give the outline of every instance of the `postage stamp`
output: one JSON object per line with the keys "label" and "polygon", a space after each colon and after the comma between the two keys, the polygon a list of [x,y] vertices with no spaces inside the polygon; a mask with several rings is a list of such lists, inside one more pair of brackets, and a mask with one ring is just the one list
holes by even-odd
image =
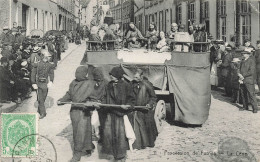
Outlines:
{"label": "postage stamp", "polygon": [[33,156],[37,155],[36,154],[37,146],[37,138],[34,136],[29,136],[29,135],[38,133],[38,118],[36,113],[2,113],[1,116],[1,157],[27,157],[28,155]]}

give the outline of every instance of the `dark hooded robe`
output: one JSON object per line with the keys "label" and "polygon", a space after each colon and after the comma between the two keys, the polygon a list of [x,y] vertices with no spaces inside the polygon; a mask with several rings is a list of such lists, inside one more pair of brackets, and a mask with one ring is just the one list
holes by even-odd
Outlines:
{"label": "dark hooded robe", "polygon": [[153,147],[154,145],[155,140],[158,134],[158,133],[154,119],[154,113],[153,108],[156,103],[157,98],[154,90],[152,86],[149,81],[144,80],[140,82],[131,82],[131,84],[134,94],[136,100],[135,105],[138,106],[146,106],[148,103],[152,109],[148,111],[144,110],[145,111],[135,111],[130,114],[129,113],[129,118],[132,125],[133,126],[136,137],[136,139],[133,145],[134,150],[135,149],[141,149],[147,147]]}
{"label": "dark hooded robe", "polygon": [[[90,108],[86,109],[84,105],[73,105],[71,106],[70,115],[72,123],[73,130],[74,152],[74,156],[76,153],[76,156],[81,156],[81,152],[83,152],[87,150],[91,150],[95,147],[94,146],[92,142],[92,136],[91,115],[91,109]],[[87,75],[88,68],[84,66],[81,66],[77,68],[75,76],[76,78],[77,79],[73,80],[69,87],[69,91],[67,92],[63,98],[59,99],[59,101],[63,102],[67,102],[71,101],[73,102],[84,103],[90,100],[94,90],[95,84],[94,80],[87,79],[86,75]]]}
{"label": "dark hooded robe", "polygon": [[[125,158],[126,154],[126,150],[129,149],[128,140],[126,136],[125,131],[123,116],[128,114],[129,110],[124,110],[119,108],[115,108],[111,107],[113,108],[103,108],[104,113],[106,113],[106,119],[104,125],[104,134],[103,136],[104,138],[102,142],[102,152],[106,154],[113,155],[116,160]],[[108,83],[105,94],[104,103],[108,104],[125,105],[131,105],[131,107],[133,107],[135,102],[132,89],[131,88],[130,84],[123,80],[121,78],[123,74],[122,75],[118,77],[118,82],[116,83],[112,81]],[[115,75],[119,74],[119,71],[115,71]],[[111,73],[114,70],[112,69]]]}

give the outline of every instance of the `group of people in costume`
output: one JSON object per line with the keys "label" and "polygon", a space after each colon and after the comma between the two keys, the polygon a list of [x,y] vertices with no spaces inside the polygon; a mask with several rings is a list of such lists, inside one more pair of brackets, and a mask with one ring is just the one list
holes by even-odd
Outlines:
{"label": "group of people in costume", "polygon": [[[131,49],[144,47],[148,50],[152,50],[162,52],[171,51],[169,50],[182,51],[187,52],[191,50],[191,45],[190,43],[194,42],[207,42],[207,36],[204,25],[194,25],[189,26],[189,29],[186,33],[185,29],[185,25],[182,24],[178,25],[176,23],[172,23],[170,32],[165,33],[162,31],[158,31],[155,23],[151,22],[148,29],[144,36],[138,29],[133,22],[130,22],[128,30],[124,34],[120,29],[119,24],[110,24],[112,25],[104,24],[101,26],[93,26],[90,32],[89,41],[97,41],[90,43],[91,50],[110,50],[116,48],[116,49],[127,48],[131,51]],[[202,49],[200,44],[196,44],[193,50],[197,52],[203,51],[204,52],[207,50],[205,45],[201,46],[203,47]],[[107,49],[106,43],[98,43],[98,41],[112,41]],[[179,44],[173,42],[191,42],[189,43],[184,43]]]}
{"label": "group of people in costume", "polygon": [[[58,100],[58,106],[68,102],[72,102],[70,113],[73,129],[74,151],[72,161],[80,161],[82,155],[84,154],[91,155],[91,153],[95,148],[92,142],[92,125],[94,111],[98,112],[100,124],[99,134],[100,136],[99,143],[102,147],[101,152],[106,155],[112,155],[116,161],[126,161],[126,154],[128,149],[143,149],[147,147],[153,147],[158,133],[154,118],[154,107],[156,106],[157,98],[152,83],[145,78],[142,69],[137,69],[134,75],[133,81],[129,82],[124,80],[124,70],[120,67],[116,67],[112,68],[109,74],[111,79],[108,83],[105,79],[101,69],[95,68],[91,70],[86,66],[81,66],[77,68],[75,75],[75,80],[72,81],[67,92],[62,98]],[[141,109],[135,108],[135,106],[142,106],[145,108]]]}

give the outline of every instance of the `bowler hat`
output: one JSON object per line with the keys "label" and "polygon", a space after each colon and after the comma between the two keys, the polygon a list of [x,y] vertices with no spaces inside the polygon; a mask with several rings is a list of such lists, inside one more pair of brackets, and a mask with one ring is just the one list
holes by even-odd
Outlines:
{"label": "bowler hat", "polygon": [[239,62],[241,60],[238,58],[233,58],[232,62]]}
{"label": "bowler hat", "polygon": [[21,64],[21,66],[25,67],[28,63],[26,62],[28,61],[23,61]]}
{"label": "bowler hat", "polygon": [[228,51],[231,51],[232,49],[232,48],[228,46],[224,48]]}
{"label": "bowler hat", "polygon": [[33,49],[33,51],[34,53],[39,52],[41,48],[37,46],[36,45]]}
{"label": "bowler hat", "polygon": [[8,26],[6,26],[2,28],[4,29],[2,30],[8,30],[9,29]]}

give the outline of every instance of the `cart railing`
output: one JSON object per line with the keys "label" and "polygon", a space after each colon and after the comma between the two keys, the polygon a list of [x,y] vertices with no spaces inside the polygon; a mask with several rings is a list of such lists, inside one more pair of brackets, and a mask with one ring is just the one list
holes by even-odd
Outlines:
{"label": "cart railing", "polygon": [[85,49],[88,51],[102,51],[115,50],[115,43],[118,41],[114,40],[109,40],[105,41],[86,41],[87,48]]}
{"label": "cart railing", "polygon": [[[172,40],[168,41],[168,45],[170,46],[171,51],[182,52],[190,52],[194,53],[199,52],[209,52],[209,42],[183,42],[171,41]],[[109,40],[105,41],[86,41],[87,48],[85,49],[88,51],[107,51],[116,50],[116,40]]]}
{"label": "cart railing", "polygon": [[[172,51],[183,52],[194,52],[192,53],[201,52],[199,53],[204,52],[209,52],[210,50],[209,48],[210,42],[182,42],[174,41],[170,41],[170,46]],[[180,47],[182,48],[178,48],[178,46]]]}

